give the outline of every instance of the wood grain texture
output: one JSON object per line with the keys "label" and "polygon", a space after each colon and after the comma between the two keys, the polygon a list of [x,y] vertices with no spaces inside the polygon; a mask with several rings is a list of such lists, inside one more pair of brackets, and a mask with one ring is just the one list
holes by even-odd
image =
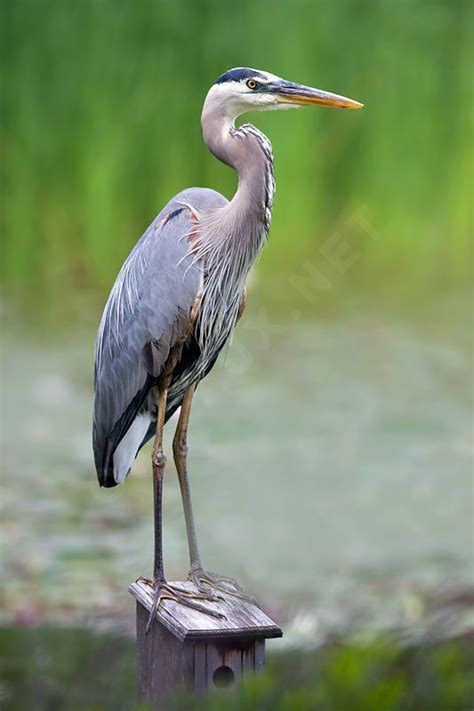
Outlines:
{"label": "wood grain texture", "polygon": [[150,702],[157,703],[175,695],[193,686],[193,650],[191,646],[183,644],[155,619],[148,635],[145,631],[148,619],[148,612],[141,604],[137,602],[137,641],[138,693],[141,698]]}
{"label": "wood grain texture", "polygon": [[154,708],[164,710],[170,708],[182,692],[191,691],[200,696],[210,693],[217,688],[231,688],[238,685],[245,676],[260,672],[264,669],[265,655],[265,639],[261,637],[232,638],[225,640],[198,640],[191,638],[182,642],[170,632],[156,618],[152,623],[149,633],[145,634],[149,612],[137,601],[138,694],[141,699],[151,703]]}
{"label": "wood grain texture", "polygon": [[[165,600],[160,603],[156,615],[159,622],[181,642],[192,639],[196,640],[229,640],[233,638],[273,638],[282,636],[282,631],[256,604],[235,597],[231,595],[223,595],[224,599],[216,602],[201,603],[226,616],[222,618],[216,618],[192,609],[170,600]],[[146,610],[151,611],[153,588],[144,580],[140,579],[129,586],[129,592]],[[170,584],[188,591],[196,590],[194,586],[190,581],[184,582],[178,581]]]}

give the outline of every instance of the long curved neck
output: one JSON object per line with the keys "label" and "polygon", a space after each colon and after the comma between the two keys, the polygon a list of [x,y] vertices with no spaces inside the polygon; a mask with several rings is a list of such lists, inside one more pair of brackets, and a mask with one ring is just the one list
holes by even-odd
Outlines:
{"label": "long curved neck", "polygon": [[232,200],[224,206],[199,216],[196,238],[197,247],[196,258],[205,261],[203,295],[197,330],[203,367],[212,360],[228,338],[237,319],[248,273],[265,242],[270,225],[271,211],[274,188],[272,151],[268,139],[252,126],[248,125],[235,129],[233,116],[226,115],[223,105],[206,99],[202,116],[203,138],[212,153],[219,159],[236,170],[239,177],[238,188]]}
{"label": "long curved neck", "polygon": [[244,228],[247,233],[258,231],[266,236],[270,227],[272,203],[275,190],[273,167],[273,156],[270,142],[264,134],[250,124],[245,124],[236,130],[233,117],[228,115],[219,107],[209,107],[205,104],[202,116],[202,128],[204,141],[214,156],[238,172],[239,179],[237,191],[228,206],[224,209],[226,213],[224,217],[237,226]]}

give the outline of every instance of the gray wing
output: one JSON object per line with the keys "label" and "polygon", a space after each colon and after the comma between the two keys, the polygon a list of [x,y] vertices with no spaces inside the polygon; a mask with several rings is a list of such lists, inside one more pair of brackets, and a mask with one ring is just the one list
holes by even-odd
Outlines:
{"label": "gray wing", "polygon": [[108,472],[113,451],[126,433],[153,384],[160,375],[172,347],[182,338],[189,323],[189,314],[199,292],[202,280],[202,268],[190,253],[189,235],[193,227],[191,212],[185,205],[190,204],[198,211],[225,204],[225,199],[214,191],[202,189],[190,189],[179,194],[169,202],[148,228],[125,262],[115,282],[104,310],[97,337],[95,356],[95,389],[93,435],[94,456],[99,482],[107,485]]}

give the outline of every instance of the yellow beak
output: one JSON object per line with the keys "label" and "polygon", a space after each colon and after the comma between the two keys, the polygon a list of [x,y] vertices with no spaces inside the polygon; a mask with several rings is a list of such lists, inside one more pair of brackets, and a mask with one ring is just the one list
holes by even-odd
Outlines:
{"label": "yellow beak", "polygon": [[278,102],[287,104],[298,105],[317,105],[336,108],[358,109],[363,108],[363,104],[359,102],[343,96],[302,85],[284,81],[277,84],[274,88],[274,92],[277,98]]}

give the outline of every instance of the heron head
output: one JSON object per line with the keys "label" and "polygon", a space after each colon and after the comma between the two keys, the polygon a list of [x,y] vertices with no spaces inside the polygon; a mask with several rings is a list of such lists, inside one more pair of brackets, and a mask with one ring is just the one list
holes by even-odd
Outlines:
{"label": "heron head", "polygon": [[363,104],[343,96],[288,81],[269,73],[254,69],[241,67],[232,69],[220,76],[209,91],[208,98],[213,103],[219,103],[227,116],[233,119],[250,110],[276,110],[311,105],[316,105],[337,108],[346,108],[355,109],[362,108]]}

